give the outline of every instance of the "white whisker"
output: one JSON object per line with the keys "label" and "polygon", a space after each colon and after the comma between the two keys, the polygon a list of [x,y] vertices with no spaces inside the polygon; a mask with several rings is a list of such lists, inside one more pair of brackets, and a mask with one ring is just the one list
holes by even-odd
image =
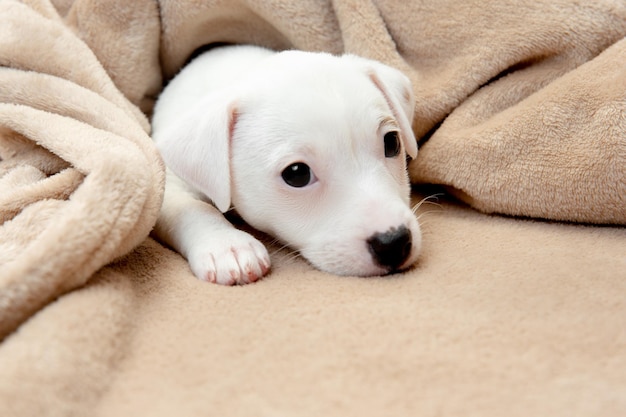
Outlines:
{"label": "white whisker", "polygon": [[422,221],[420,221],[425,215],[428,215],[440,212],[436,210],[428,210],[430,211],[425,211],[419,214],[419,216],[417,216],[417,220],[421,222],[419,223],[422,224],[423,224]]}
{"label": "white whisker", "polygon": [[[284,244],[270,252],[270,256],[272,256],[277,255],[277,254],[285,249],[289,248],[289,246],[290,245]],[[278,241],[274,242],[271,244],[279,243]]]}
{"label": "white whisker", "polygon": [[434,205],[441,208],[441,204],[438,203],[433,201],[428,200],[433,199],[438,200],[438,197],[445,195],[442,193],[438,193],[425,197],[413,206],[411,210],[412,210],[414,214],[415,214],[420,207],[424,204],[429,204]]}
{"label": "white whisker", "polygon": [[296,250],[294,250],[284,256],[282,260],[285,261],[290,262],[300,258],[303,258],[300,252]]}

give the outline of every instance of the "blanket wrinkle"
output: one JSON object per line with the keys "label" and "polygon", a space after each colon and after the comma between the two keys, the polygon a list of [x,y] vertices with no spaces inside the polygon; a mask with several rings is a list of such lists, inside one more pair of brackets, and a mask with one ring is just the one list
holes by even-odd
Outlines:
{"label": "blanket wrinkle", "polygon": [[[153,0],[135,0],[133,7],[127,7],[116,0],[87,2],[83,1],[76,2],[66,11],[64,21],[93,52],[116,87],[128,100],[147,114],[151,112],[154,100],[162,86],[162,78],[159,66],[160,27],[158,2]],[[120,59],[120,51],[123,51],[123,59]],[[108,36],[101,36],[104,32]]]}
{"label": "blanket wrinkle", "polygon": [[[27,246],[14,248],[9,254],[7,263],[3,265],[0,280],[3,290],[0,294],[0,313],[3,317],[1,331],[11,330],[17,321],[32,313],[56,296],[85,283],[87,278],[106,262],[127,252],[143,239],[153,224],[135,216],[147,209],[156,212],[158,205],[150,201],[149,193],[138,194],[137,190],[150,189],[153,172],[148,169],[145,157],[140,151],[114,142],[127,140],[92,130],[88,133],[93,140],[89,145],[102,141],[108,147],[94,155],[84,143],[63,147],[65,138],[84,134],[82,127],[77,122],[55,123],[58,116],[29,109],[3,109],[0,105],[0,122],[4,125],[16,129],[21,116],[30,120],[28,136],[35,137],[86,173],[85,179],[73,193],[53,224],[48,213],[44,221],[49,222],[48,227],[40,232],[33,242],[24,242]],[[105,201],[93,188],[109,190],[110,201]],[[75,228],[71,224],[90,224],[89,229]],[[19,216],[12,221],[18,224],[26,220]],[[77,256],[76,248],[81,248],[82,257]],[[8,224],[5,229],[10,230],[15,224]],[[55,128],[62,125],[62,130]]]}
{"label": "blanket wrinkle", "polygon": [[[163,165],[147,134],[149,128],[146,117],[116,88],[90,49],[57,19],[48,19],[17,2],[1,2],[0,61],[5,67],[0,69],[0,159],[3,187],[11,188],[0,197],[3,223],[0,228],[0,241],[3,251],[0,279],[0,337],[4,336],[36,311],[58,296],[83,284],[100,267],[129,251],[146,237],[154,224],[162,196]],[[26,172],[30,179],[21,182],[15,179]]]}
{"label": "blanket wrinkle", "polygon": [[[339,21],[340,29],[344,38],[344,53],[351,53],[358,54],[367,58],[384,62],[390,64],[399,65],[402,61],[397,52],[396,45],[389,32],[377,6],[371,1],[337,0],[333,0],[333,7]],[[402,69],[406,71],[407,67]]]}
{"label": "blanket wrinkle", "polygon": [[264,1],[244,0],[233,1],[225,0],[215,0],[193,1],[184,5],[174,0],[161,0],[159,4],[162,18],[161,61],[166,78],[172,78],[197,48],[214,43],[254,44],[276,50],[297,49],[338,53],[342,52],[342,39],[336,17],[326,2],[301,2],[296,6],[292,2],[281,0],[268,0]]}
{"label": "blanket wrinkle", "polygon": [[70,31],[68,27],[57,21],[47,19],[16,1],[4,1],[0,6],[3,24],[0,30],[0,65],[8,67],[57,76],[92,90],[131,114],[142,124],[145,130],[149,130],[147,119],[135,106],[131,105],[115,86],[90,48]]}
{"label": "blanket wrinkle", "polygon": [[[434,177],[441,176],[444,184],[450,184],[458,197],[485,212],[503,212],[514,215],[593,223],[626,224],[626,131],[623,116],[626,112],[626,70],[620,63],[626,59],[626,40],[622,40],[592,60],[563,75],[517,103],[493,115],[487,112],[488,108],[481,106],[482,114],[477,114],[478,104],[469,100],[447,119],[422,148],[422,157],[413,163],[411,170],[414,179],[421,182],[435,182]],[[472,169],[479,155],[488,168],[482,178],[471,178]],[[488,85],[481,94],[483,99],[491,98],[501,90]],[[516,81],[523,74],[512,74],[494,83],[506,84]],[[459,173],[449,167],[457,167],[466,174],[452,178]],[[459,130],[459,125],[470,124],[472,129]],[[448,160],[436,155],[441,149]],[[451,147],[457,147],[459,152],[449,153]]]}
{"label": "blanket wrinkle", "polygon": [[[417,136],[424,134],[472,95],[480,87],[499,74],[522,63],[535,63],[551,57],[560,57],[561,62],[570,68],[588,60],[624,36],[625,4],[613,1],[582,5],[567,1],[536,3],[531,7],[521,7],[515,0],[490,4],[484,11],[482,3],[466,2],[460,4],[417,2],[399,8],[394,2],[381,1],[378,6],[385,17],[398,49],[420,77],[414,80],[417,102],[416,114],[421,120],[421,125],[416,125]],[[441,10],[448,10],[445,16],[441,16]],[[532,81],[542,83],[540,76]],[[493,98],[489,101],[500,103],[499,99]]]}
{"label": "blanket wrinkle", "polygon": [[[113,269],[99,271],[81,292],[69,293],[50,305],[44,316],[36,315],[29,321],[29,326],[7,337],[0,347],[0,367],[5,375],[12,375],[12,381],[20,381],[28,389],[36,389],[29,376],[36,372],[42,380],[56,382],[38,391],[37,400],[27,402],[3,401],[0,407],[3,416],[56,415],[93,415],[99,400],[116,380],[108,375],[125,360],[128,343],[132,339],[134,323],[128,319],[137,307],[136,291],[131,281],[123,278]],[[0,393],[5,394],[12,391],[9,380],[3,379],[0,383]],[[77,332],[76,329],[89,329],[89,336],[98,343],[89,343],[84,332]],[[38,341],[34,344],[29,342],[33,336]],[[72,319],[67,322],[68,312]],[[18,357],[19,361],[7,360]],[[83,345],[79,351],[74,348]],[[24,363],[30,364],[25,368]]]}
{"label": "blanket wrinkle", "polygon": [[59,14],[56,1],[54,5],[51,0],[22,0],[21,2],[29,7],[33,11],[39,14],[47,19],[55,20],[62,23],[61,15]]}
{"label": "blanket wrinkle", "polygon": [[[626,3],[622,0],[452,1],[355,0],[293,1],[283,0],[0,0],[0,416],[228,415],[351,416],[390,415],[526,416],[530,415],[626,415],[625,297],[626,177]],[[161,88],[199,48],[220,43],[250,43],[270,48],[357,54],[397,67],[412,80],[416,105],[413,125],[421,149],[408,168],[418,202],[429,187],[448,190],[434,214],[424,205],[416,210],[423,227],[424,249],[415,268],[403,274],[369,279],[328,276],[271,241],[272,274],[252,286],[225,288],[196,281],[184,259],[149,236],[161,206],[165,168],[149,136],[151,107]]]}

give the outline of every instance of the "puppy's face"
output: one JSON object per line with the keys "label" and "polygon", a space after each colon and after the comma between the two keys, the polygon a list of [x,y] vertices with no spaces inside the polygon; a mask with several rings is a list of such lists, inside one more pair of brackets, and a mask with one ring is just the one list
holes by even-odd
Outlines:
{"label": "puppy's face", "polygon": [[[413,136],[404,132],[398,117],[389,99],[372,73],[346,65],[312,66],[305,70],[301,61],[293,68],[288,64],[272,68],[272,77],[255,79],[244,98],[237,101],[231,149],[232,204],[249,224],[274,236],[296,249],[317,268],[341,275],[378,275],[405,268],[414,263],[419,252],[421,236],[418,224],[409,206],[410,187],[406,169],[405,142]],[[400,100],[410,100],[410,92],[403,90]]]}
{"label": "puppy's face", "polygon": [[335,57],[330,55],[291,51],[275,54],[252,71],[249,77],[226,91],[214,94],[190,112],[188,118],[172,128],[176,135],[164,135],[160,148],[169,167],[181,177],[201,191],[223,212],[232,205],[251,226],[274,236],[298,251],[318,269],[341,275],[379,275],[404,269],[415,263],[421,244],[421,235],[417,221],[409,206],[410,187],[406,167],[406,156],[415,157],[418,149],[410,126],[413,104],[410,82],[400,72],[376,62],[352,56]]}

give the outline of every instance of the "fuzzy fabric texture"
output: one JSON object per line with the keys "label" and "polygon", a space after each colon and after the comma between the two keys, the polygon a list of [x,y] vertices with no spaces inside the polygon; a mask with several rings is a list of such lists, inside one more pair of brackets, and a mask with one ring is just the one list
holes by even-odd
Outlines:
{"label": "fuzzy fabric texture", "polygon": [[[610,416],[626,413],[626,191],[626,1],[466,1],[334,0],[330,1],[238,0],[127,1],[115,0],[1,0],[0,5],[0,416],[80,415],[226,415],[230,416],[409,415],[545,415]],[[334,277],[315,270],[285,249],[272,247],[272,274],[254,285],[226,288],[196,281],[183,258],[148,236],[158,215],[164,184],[163,165],[149,137],[149,113],[160,90],[200,46],[220,42],[257,44],[271,48],[353,53],[398,67],[412,79],[416,101],[414,125],[421,152],[409,167],[418,202],[435,184],[457,200],[445,196],[438,207],[424,203],[418,212],[424,224],[424,251],[415,269],[397,276],[367,279]]]}

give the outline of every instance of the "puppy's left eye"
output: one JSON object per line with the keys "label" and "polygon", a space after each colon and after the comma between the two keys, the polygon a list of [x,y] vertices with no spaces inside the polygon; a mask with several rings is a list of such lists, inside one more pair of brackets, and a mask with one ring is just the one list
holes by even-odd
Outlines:
{"label": "puppy's left eye", "polygon": [[297,162],[290,165],[282,171],[281,175],[285,183],[292,187],[297,188],[301,188],[314,183],[317,179],[310,168],[307,164],[301,162]]}
{"label": "puppy's left eye", "polygon": [[400,143],[399,136],[397,131],[390,131],[384,135],[384,139],[385,157],[389,158],[396,157],[400,152],[401,148]]}

